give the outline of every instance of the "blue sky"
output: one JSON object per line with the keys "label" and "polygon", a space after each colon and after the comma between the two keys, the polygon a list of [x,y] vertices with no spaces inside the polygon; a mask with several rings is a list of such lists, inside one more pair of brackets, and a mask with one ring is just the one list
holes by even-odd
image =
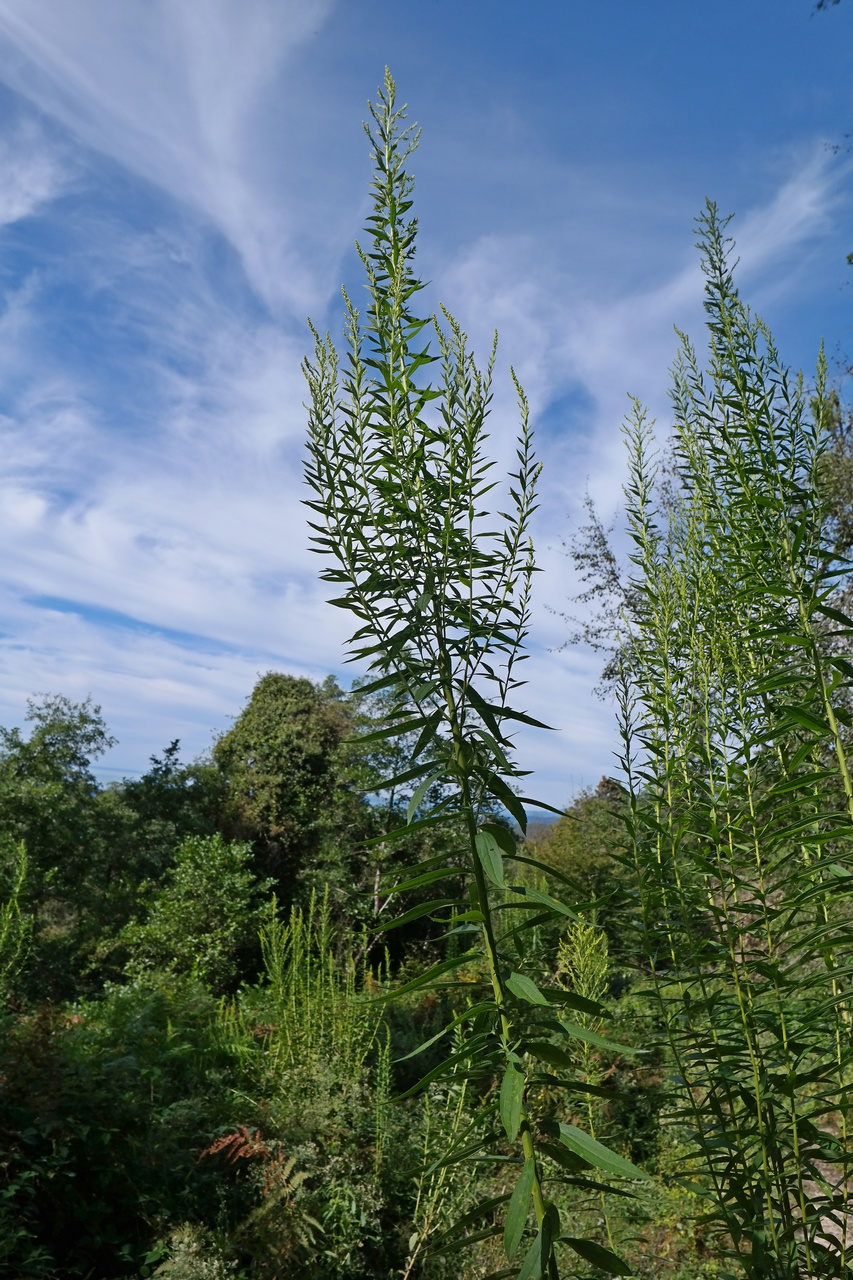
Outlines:
{"label": "blue sky", "polygon": [[811,370],[819,342],[853,357],[853,149],[853,0],[813,15],[811,0],[526,0],[67,0],[0,0],[0,533],[0,724],[21,724],[27,695],[48,690],[98,700],[120,743],[104,763],[109,777],[135,772],[175,736],[192,756],[238,712],[260,672],[340,673],[346,619],[324,604],[300,506],[306,318],[337,327],[340,283],[360,287],[353,244],[367,208],[368,157],[360,123],[387,63],[425,133],[414,164],[422,273],[483,349],[497,324],[502,345],[492,438],[499,458],[509,459],[515,420],[505,364],[512,360],[530,395],[544,468],[537,534],[540,565],[527,704],[560,732],[523,735],[519,748],[543,798],[558,804],[614,768],[612,711],[590,696],[600,662],[586,651],[555,652],[565,635],[558,611],[574,584],[559,545],[579,519],[586,484],[606,516],[616,513],[623,470],[618,431],[630,392],[665,421],[674,323],[701,339],[701,290],[691,224],[707,195],[734,214],[742,291],[769,323],[788,362]]}

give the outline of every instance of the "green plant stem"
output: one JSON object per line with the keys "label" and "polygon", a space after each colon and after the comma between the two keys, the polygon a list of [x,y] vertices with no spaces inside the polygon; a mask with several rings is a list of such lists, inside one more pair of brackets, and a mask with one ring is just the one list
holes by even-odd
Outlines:
{"label": "green plant stem", "polygon": [[[506,995],[501,975],[497,945],[492,920],[487,881],[476,848],[477,825],[470,785],[471,776],[466,766],[464,745],[455,702],[451,689],[447,686],[445,692],[449,721],[452,727],[457,767],[460,772],[460,785],[462,805],[468,837],[469,852],[479,910],[483,916],[482,931],[490,979],[499,1015],[504,1052],[508,1064],[513,1040],[512,1027],[507,1010]],[[543,1193],[526,1101],[522,1101],[519,1133],[524,1159],[533,1163],[532,1197],[537,1224],[541,1228],[547,1209]],[[556,1271],[552,1252],[549,1269],[556,1280]]]}

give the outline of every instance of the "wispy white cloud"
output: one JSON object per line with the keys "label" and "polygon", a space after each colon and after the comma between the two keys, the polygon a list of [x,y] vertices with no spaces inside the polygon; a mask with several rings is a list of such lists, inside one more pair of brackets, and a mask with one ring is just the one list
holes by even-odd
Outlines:
{"label": "wispy white cloud", "polygon": [[[18,421],[5,424],[8,464],[0,509],[0,533],[19,550],[4,576],[22,591],[61,596],[120,610],[147,622],[251,645],[254,634],[284,653],[299,651],[304,590],[315,595],[314,572],[307,553],[299,465],[303,428],[300,404],[303,392],[293,345],[269,330],[239,344],[232,328],[208,354],[210,375],[183,381],[171,404],[162,405],[159,430],[146,440],[124,439],[95,422],[83,402],[57,403],[56,395],[27,407]],[[82,486],[80,471],[86,456],[104,459]]]}
{"label": "wispy white cloud", "polygon": [[285,194],[288,180],[275,153],[283,151],[288,132],[304,127],[299,108],[279,111],[278,136],[261,125],[267,95],[280,86],[291,58],[324,27],[335,0],[256,0],[250,5],[227,0],[122,0],[68,0],[59,7],[50,0],[5,0],[0,9],[0,74],[6,83],[91,146],[205,214],[235,246],[257,291],[271,303],[316,300],[316,285],[293,236]]}
{"label": "wispy white cloud", "polygon": [[[548,447],[554,458],[552,473],[562,501],[578,506],[577,467],[588,471],[594,491],[609,503],[615,500],[619,485],[616,461],[620,427],[631,394],[665,417],[667,410],[667,373],[676,348],[675,326],[694,333],[700,342],[703,322],[701,270],[689,226],[678,241],[652,242],[646,248],[658,258],[651,286],[621,290],[606,265],[606,248],[591,235],[588,269],[579,272],[576,261],[566,261],[552,239],[545,255],[534,237],[488,235],[461,249],[437,282],[443,296],[453,296],[464,323],[471,322],[481,343],[485,338],[479,318],[485,315],[500,328],[503,350],[514,360],[535,408],[544,411],[565,395],[582,404],[581,410],[568,408],[562,424],[547,417]],[[770,199],[735,220],[731,227],[739,260],[738,283],[757,311],[781,294],[791,293],[810,260],[809,250],[838,218],[851,165],[839,163],[820,141],[804,155],[793,156]]]}
{"label": "wispy white cloud", "polygon": [[14,223],[37,212],[61,192],[69,179],[69,174],[56,146],[51,144],[33,120],[23,121],[0,138],[0,227]]}
{"label": "wispy white cloud", "polygon": [[[13,591],[0,588],[0,605],[5,625],[0,633],[0,705],[4,710],[4,723],[22,719],[27,698],[36,692],[61,691],[78,701],[93,694],[120,744],[106,759],[106,767],[116,776],[142,768],[150,754],[179,737],[189,757],[209,749],[214,732],[224,730],[242,705],[258,676],[271,669],[283,669],[279,656],[258,646],[234,648],[186,639],[156,630],[121,624],[121,619],[90,618],[45,601],[39,608]],[[321,649],[317,661],[290,661],[287,670],[319,681],[330,670]]]}
{"label": "wispy white cloud", "polygon": [[[737,243],[737,256],[749,282],[755,281],[762,299],[767,299],[775,284],[790,290],[797,267],[791,258],[795,252],[801,264],[806,259],[803,249],[829,231],[843,210],[844,193],[842,185],[853,169],[849,158],[839,159],[824,139],[816,141],[810,150],[795,157],[770,200],[732,223],[732,233]],[[782,264],[783,271],[775,271]]]}
{"label": "wispy white cloud", "polygon": [[[180,296],[162,279],[153,295],[136,290],[134,320],[143,334],[161,329],[149,375],[160,382],[160,422],[143,436],[121,436],[70,383],[37,381],[5,428],[10,466],[0,501],[0,538],[20,551],[3,576],[19,601],[14,643],[6,649],[7,678],[30,688],[77,685],[119,705],[122,696],[158,709],[198,747],[202,721],[220,722],[235,706],[235,690],[269,663],[312,671],[339,667],[346,620],[325,607],[313,557],[307,552],[300,471],[304,392],[297,365],[303,346],[266,321],[250,321],[218,300],[199,265],[193,236],[183,236]],[[606,502],[613,500],[622,474],[617,430],[629,389],[660,405],[673,344],[672,323],[695,328],[701,321],[701,277],[685,245],[668,280],[647,291],[609,299],[564,293],[534,260],[529,243],[492,237],[480,241],[448,268],[436,285],[466,318],[486,315],[502,329],[507,356],[520,352],[519,368],[540,413],[573,388],[585,396],[583,431],[550,421],[540,444],[545,460],[539,582],[528,690],[531,710],[548,722],[559,708],[571,708],[571,721],[552,737],[525,733],[522,745],[537,765],[540,788],[551,801],[567,799],[567,776],[590,785],[612,768],[612,715],[589,695],[600,669],[597,655],[548,653],[565,637],[562,625],[543,605],[558,607],[573,587],[570,566],[551,547],[587,471]],[[810,158],[763,209],[747,217],[743,267],[757,286],[820,227],[832,188],[832,170]],[[50,606],[51,599],[116,611],[147,625],[148,630],[117,629]],[[496,403],[496,448],[508,461],[516,416],[505,377]],[[190,372],[166,368],[159,362],[163,348],[185,353]],[[132,250],[144,273],[158,256],[146,238]],[[194,650],[151,628],[204,637]],[[80,476],[87,459],[99,459],[85,484]],[[101,288],[113,288],[107,259]],[[777,228],[763,237],[750,228]]]}

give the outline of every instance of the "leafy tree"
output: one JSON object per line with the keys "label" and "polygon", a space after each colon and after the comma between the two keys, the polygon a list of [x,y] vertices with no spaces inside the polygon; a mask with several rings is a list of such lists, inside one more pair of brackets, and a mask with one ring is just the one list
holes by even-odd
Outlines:
{"label": "leafy tree", "polygon": [[270,672],[259,680],[245,708],[232,727],[215,743],[211,757],[227,783],[224,828],[228,835],[253,842],[259,871],[274,878],[279,895],[288,903],[303,894],[305,886],[330,873],[336,880],[335,867],[347,853],[347,846],[363,835],[364,808],[346,776],[343,742],[353,727],[345,697],[332,678],[319,686],[306,679]]}
{"label": "leafy tree", "polygon": [[160,756],[151,756],[149,770],[138,779],[126,779],[119,785],[107,789],[101,796],[102,807],[107,810],[112,802],[122,813],[126,829],[124,838],[128,854],[133,861],[133,880],[159,880],[172,862],[174,848],[185,837],[191,835],[214,835],[221,821],[226,792],[226,781],[211,760],[203,758],[186,764],[180,760],[179,740],[173,740]]}
{"label": "leafy tree", "polygon": [[90,947],[97,919],[108,891],[110,851],[101,838],[98,814],[99,787],[90,765],[113,744],[98,707],[89,699],[77,704],[59,694],[30,699],[26,719],[34,725],[28,738],[16,729],[0,729],[0,828],[10,845],[24,844],[29,868],[20,906],[32,919],[33,944],[25,977],[27,986],[46,994],[71,994],[84,957]]}
{"label": "leafy tree", "polygon": [[6,1020],[0,1042],[0,1275],[18,1280],[42,1280],[56,1276],[95,1280],[140,1277],[140,1264],[153,1245],[158,1222],[203,1218],[215,1223],[223,1204],[216,1172],[198,1161],[199,1152],[234,1112],[230,1086],[239,1078],[239,1065],[216,1032],[216,1000],[198,983],[174,978],[157,986],[141,983],[107,989],[96,1002],[81,1001],[67,1011],[44,1003],[34,1012]]}
{"label": "leafy tree", "polygon": [[625,796],[618,784],[609,779],[602,779],[596,789],[582,792],[555,823],[540,829],[534,847],[538,858],[567,877],[576,885],[580,901],[593,902],[606,897],[613,887],[614,866],[613,853],[624,841],[624,826],[618,809],[625,807]]}
{"label": "leafy tree", "polygon": [[832,388],[825,397],[823,405],[813,404],[813,410],[822,414],[826,442],[821,461],[821,480],[827,504],[830,523],[828,533],[838,554],[848,556],[853,548],[853,410],[843,404],[838,389]]}
{"label": "leafy tree", "polygon": [[272,882],[258,882],[250,866],[252,850],[250,843],[226,843],[221,836],[189,836],[176,848],[174,864],[154,897],[144,922],[132,921],[119,934],[117,942],[131,953],[124,969],[133,978],[154,969],[192,975],[217,990],[228,988],[240,970],[240,955],[255,950],[259,928],[269,912],[263,900]]}
{"label": "leafy tree", "polygon": [[22,842],[28,862],[28,874],[20,896],[21,908],[32,921],[32,943],[27,968],[17,981],[22,993],[35,998],[69,998],[81,991],[94,991],[105,976],[118,976],[109,967],[110,942],[131,917],[143,886],[157,886],[172,863],[174,846],[188,834],[211,834],[216,830],[223,789],[219,772],[210,764],[181,765],[176,741],[142,778],[102,788],[92,770],[93,762],[114,744],[98,707],[89,698],[78,704],[59,694],[30,699],[26,718],[34,725],[27,738],[17,729],[0,729],[0,829],[11,853]]}
{"label": "leafy tree", "polygon": [[27,861],[25,848],[22,843],[9,850],[10,855],[7,859],[7,866],[0,867],[0,891],[0,1003],[7,995],[10,981],[20,968],[26,955],[31,931],[31,918],[20,909],[27,875]]}
{"label": "leafy tree", "polygon": [[615,780],[603,778],[596,789],[582,792],[555,823],[540,830],[532,847],[537,859],[557,872],[575,887],[575,904],[601,923],[601,928],[608,942],[612,964],[630,972],[640,959],[636,926],[636,903],[631,870],[625,866],[627,795]]}
{"label": "leafy tree", "polygon": [[31,866],[29,896],[38,910],[48,895],[73,894],[87,873],[90,855],[88,837],[99,788],[90,764],[116,742],[108,733],[99,708],[89,698],[77,705],[61,694],[29,699],[26,719],[35,726],[27,739],[16,729],[0,728],[0,823],[6,834],[25,843]]}

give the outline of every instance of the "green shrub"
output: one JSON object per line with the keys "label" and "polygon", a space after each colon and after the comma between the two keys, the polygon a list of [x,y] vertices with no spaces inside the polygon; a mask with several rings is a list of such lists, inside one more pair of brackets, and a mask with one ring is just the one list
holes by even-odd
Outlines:
{"label": "green shrub", "polygon": [[194,1217],[214,1221],[220,1204],[215,1173],[198,1162],[198,1154],[231,1114],[229,1088],[237,1064],[228,1057],[215,1034],[215,1002],[198,982],[175,978],[155,986],[139,983],[109,990],[102,1001],[82,1002],[65,1012],[45,1006],[36,1012],[8,1019],[0,1046],[0,1129],[5,1137],[0,1172],[8,1274],[111,1277],[133,1273],[158,1234],[160,1221],[181,1222]]}
{"label": "green shrub", "polygon": [[145,921],[127,924],[116,941],[130,953],[124,969],[131,979],[156,969],[190,975],[218,990],[228,989],[241,969],[240,961],[254,949],[258,931],[268,912],[262,901],[272,882],[259,882],[251,869],[252,847],[249,843],[227,842],[219,835],[186,837],[175,851],[175,862],[152,901]]}

